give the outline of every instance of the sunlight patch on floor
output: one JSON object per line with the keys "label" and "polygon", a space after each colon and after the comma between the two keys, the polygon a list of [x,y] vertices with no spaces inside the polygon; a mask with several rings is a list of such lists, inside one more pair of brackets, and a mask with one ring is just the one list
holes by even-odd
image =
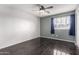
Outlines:
{"label": "sunlight patch on floor", "polygon": [[54,49],[53,51],[55,56],[56,55],[71,55],[68,53],[63,51],[57,50],[59,49]]}

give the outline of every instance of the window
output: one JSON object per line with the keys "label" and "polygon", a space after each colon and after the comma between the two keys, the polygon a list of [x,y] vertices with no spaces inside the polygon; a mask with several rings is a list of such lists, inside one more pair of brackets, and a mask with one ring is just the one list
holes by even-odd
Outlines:
{"label": "window", "polygon": [[69,29],[70,27],[70,16],[64,16],[62,17],[58,17],[54,18],[54,25],[55,29]]}

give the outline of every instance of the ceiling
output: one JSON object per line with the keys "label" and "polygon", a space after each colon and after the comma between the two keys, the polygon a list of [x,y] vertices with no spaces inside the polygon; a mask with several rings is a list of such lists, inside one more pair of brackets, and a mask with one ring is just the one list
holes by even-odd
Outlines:
{"label": "ceiling", "polygon": [[[34,12],[32,13],[40,17],[43,17],[56,14],[67,12],[75,10],[77,6],[76,4],[41,4],[45,7],[53,6],[53,8],[49,9],[47,9],[45,10],[51,12],[49,13],[43,13],[35,11],[31,11]],[[38,10],[38,8],[36,7],[34,8],[32,8]]]}
{"label": "ceiling", "polygon": [[[45,17],[45,16],[54,15],[54,14],[64,13],[64,12],[69,12],[69,11],[72,11],[76,9],[77,6],[77,4],[40,4],[43,5],[45,7],[53,6],[53,8],[50,9],[46,9],[46,11],[49,11],[50,13],[41,13],[41,12],[39,12],[39,6],[37,4],[18,4],[18,5],[17,4],[14,4],[14,5],[0,5],[0,11],[1,9],[3,10],[2,8],[3,8],[3,6],[7,6],[12,9],[11,10],[13,10],[13,8],[15,8],[15,10],[22,10],[39,17]],[[4,10],[7,9],[4,7]],[[2,6],[2,7],[1,6]]]}

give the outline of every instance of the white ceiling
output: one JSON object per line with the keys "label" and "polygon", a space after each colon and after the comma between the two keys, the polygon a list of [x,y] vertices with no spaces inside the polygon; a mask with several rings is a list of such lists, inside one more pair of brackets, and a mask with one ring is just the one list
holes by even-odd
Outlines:
{"label": "white ceiling", "polygon": [[[69,11],[72,11],[76,9],[77,6],[77,4],[42,4],[44,7],[53,6],[53,8],[52,9],[47,9],[47,11],[51,12],[49,14],[48,13],[41,13],[39,12],[39,6],[37,6],[36,4],[19,4],[19,5],[16,5],[14,4],[14,5],[8,5],[8,7],[12,9],[12,8],[15,8],[16,10],[23,10],[23,11],[29,12],[31,14],[35,15],[35,16],[38,16],[38,17],[44,17],[44,16],[54,15],[55,14],[63,13],[63,12],[69,12]],[[3,7],[1,7],[1,6],[7,6],[7,5],[0,5],[0,10],[1,10],[1,8],[3,8]],[[4,8],[5,9],[5,7]],[[3,9],[2,10],[3,10]]]}
{"label": "white ceiling", "polygon": [[[77,5],[75,4],[41,4],[46,7],[50,6],[54,6],[53,7],[52,9],[47,9],[47,11],[51,12],[49,13],[41,13],[36,11],[32,11],[33,13],[34,14],[40,17],[42,17],[52,15],[62,13],[72,11],[76,9]],[[35,9],[34,7],[33,9]],[[37,9],[37,8],[36,7],[36,9]]]}
{"label": "white ceiling", "polygon": [[77,5],[78,4],[41,4],[45,7],[52,6],[54,7],[51,9],[47,9],[47,11],[51,12],[49,13],[40,13],[39,11],[39,7],[36,5],[32,5],[31,10],[30,8],[29,12],[39,17],[42,17],[52,15],[62,13],[72,11],[76,9]]}

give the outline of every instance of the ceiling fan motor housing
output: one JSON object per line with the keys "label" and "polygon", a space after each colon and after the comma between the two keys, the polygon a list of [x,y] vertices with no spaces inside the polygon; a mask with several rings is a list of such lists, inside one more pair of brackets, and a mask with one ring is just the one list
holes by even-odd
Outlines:
{"label": "ceiling fan motor housing", "polygon": [[44,6],[42,6],[41,5],[40,10],[45,10]]}

